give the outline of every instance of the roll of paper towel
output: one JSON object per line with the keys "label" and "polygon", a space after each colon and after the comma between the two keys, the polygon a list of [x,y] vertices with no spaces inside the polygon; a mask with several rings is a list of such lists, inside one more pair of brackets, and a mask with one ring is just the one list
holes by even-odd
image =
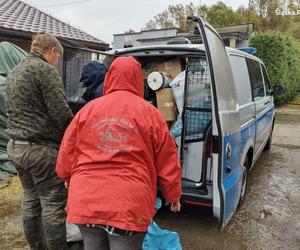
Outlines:
{"label": "roll of paper towel", "polygon": [[165,72],[153,71],[155,72],[150,73],[147,79],[148,86],[154,91],[158,90],[159,89],[164,87],[168,87],[168,85],[171,81],[171,80]]}

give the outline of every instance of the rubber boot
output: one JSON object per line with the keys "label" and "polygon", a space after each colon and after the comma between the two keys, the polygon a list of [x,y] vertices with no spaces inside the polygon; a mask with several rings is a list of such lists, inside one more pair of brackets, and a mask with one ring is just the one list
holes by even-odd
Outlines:
{"label": "rubber boot", "polygon": [[64,223],[63,225],[55,226],[45,226],[46,236],[47,242],[47,246],[48,250],[65,250],[69,248],[67,248],[66,235],[66,226]]}

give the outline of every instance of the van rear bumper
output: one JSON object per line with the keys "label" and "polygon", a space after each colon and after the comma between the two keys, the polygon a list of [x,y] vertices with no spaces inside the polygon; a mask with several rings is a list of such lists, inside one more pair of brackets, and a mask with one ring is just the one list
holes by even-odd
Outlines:
{"label": "van rear bumper", "polygon": [[205,199],[198,197],[193,197],[189,195],[185,195],[183,194],[181,198],[181,202],[186,204],[200,206],[209,207],[213,207],[213,205],[212,200]]}
{"label": "van rear bumper", "polygon": [[[204,188],[191,188],[185,187],[183,184],[182,189],[181,202],[184,203],[191,205],[201,206],[208,207],[213,207],[213,202],[212,185],[208,185]],[[163,198],[160,188],[158,188],[157,193],[158,196]]]}
{"label": "van rear bumper", "polygon": [[210,207],[214,206],[213,205],[212,186],[206,186],[206,188],[198,189],[192,189],[183,187],[183,189],[181,199],[182,202],[187,204],[201,206]]}

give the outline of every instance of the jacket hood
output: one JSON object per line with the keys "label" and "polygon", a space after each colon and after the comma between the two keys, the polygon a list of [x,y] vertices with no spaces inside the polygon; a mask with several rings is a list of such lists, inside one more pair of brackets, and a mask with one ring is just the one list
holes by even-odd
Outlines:
{"label": "jacket hood", "polygon": [[115,59],[106,75],[104,85],[104,96],[112,92],[119,90],[126,90],[131,92],[143,98],[144,94],[144,85],[142,73],[141,66],[131,55],[127,57],[119,57]]}
{"label": "jacket hood", "polygon": [[6,42],[1,42],[0,45],[0,75],[7,77],[8,73],[21,61],[26,57],[27,53],[20,48],[10,43]]}
{"label": "jacket hood", "polygon": [[103,95],[103,84],[106,72],[108,71],[108,66],[105,64],[101,63],[97,61],[93,61],[84,66],[81,75],[80,82],[84,82],[83,83],[82,87],[86,87],[86,89],[82,97],[87,102],[92,100]]}
{"label": "jacket hood", "polygon": [[101,63],[97,61],[91,61],[91,62],[87,64],[83,67],[81,75],[80,82],[83,82],[83,87],[88,87],[96,83],[96,84],[100,84],[104,81],[105,75],[108,70],[108,66],[105,64]]}

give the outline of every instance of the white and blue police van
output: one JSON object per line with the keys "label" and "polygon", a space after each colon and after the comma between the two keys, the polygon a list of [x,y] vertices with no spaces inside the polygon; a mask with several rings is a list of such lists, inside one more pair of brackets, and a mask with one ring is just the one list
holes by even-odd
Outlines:
{"label": "white and blue police van", "polygon": [[[275,118],[273,96],[283,92],[283,86],[277,85],[271,89],[267,72],[263,61],[251,54],[241,50],[225,47],[219,34],[206,22],[198,17],[189,17],[195,24],[202,44],[178,44],[178,41],[165,45],[134,47],[114,51],[113,56],[133,56],[142,64],[142,69],[146,69],[150,64],[168,62],[176,60],[180,63],[182,71],[180,75],[181,83],[173,85],[179,115],[174,128],[181,131],[174,136],[178,147],[178,151],[182,166],[182,203],[211,207],[214,215],[219,221],[221,230],[233,215],[238,205],[243,203],[246,194],[248,174],[263,151],[270,149]],[[152,90],[145,83],[145,99],[154,103]],[[176,86],[183,91],[178,92]]]}

